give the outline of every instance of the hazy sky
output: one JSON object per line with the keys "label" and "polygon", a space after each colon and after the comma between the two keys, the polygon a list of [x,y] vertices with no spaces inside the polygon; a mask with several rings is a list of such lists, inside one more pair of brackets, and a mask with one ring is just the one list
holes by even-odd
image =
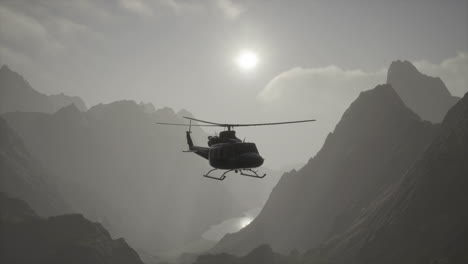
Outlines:
{"label": "hazy sky", "polygon": [[[190,1],[174,0],[123,0],[117,1],[1,0],[0,5],[0,62],[23,74],[33,87],[45,93],[63,93],[81,96],[89,106],[99,103],[125,99],[152,102],[157,108],[167,106],[177,109],[185,108],[201,119],[228,122],[275,121],[285,119],[318,118],[318,123],[286,128],[239,130],[240,137],[257,141],[268,166],[275,167],[298,162],[305,162],[320,147],[327,132],[331,130],[343,111],[361,90],[365,90],[385,81],[385,71],[392,60],[403,59],[413,61],[422,72],[442,77],[451,92],[459,96],[467,91],[468,53],[468,0],[438,1],[423,0],[417,1],[245,1],[223,0]],[[239,51],[245,49],[253,50],[259,55],[259,66],[254,70],[247,73],[239,69],[234,61]],[[282,151],[276,151],[279,144]]]}

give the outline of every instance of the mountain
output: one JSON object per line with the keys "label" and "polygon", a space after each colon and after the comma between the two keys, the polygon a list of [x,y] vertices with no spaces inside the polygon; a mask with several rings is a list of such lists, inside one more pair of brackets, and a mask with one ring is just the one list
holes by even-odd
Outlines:
{"label": "mountain", "polygon": [[53,183],[55,180],[41,165],[36,159],[34,159],[26,148],[21,138],[9,127],[4,119],[0,117],[0,192],[3,192],[13,197],[18,197],[25,200],[42,216],[49,216],[68,211],[69,209],[62,197],[57,188]]}
{"label": "mountain", "polygon": [[370,208],[363,213],[348,230],[341,235],[336,237],[323,246],[333,263],[404,263],[468,263],[468,212],[466,208],[468,201],[468,165],[467,161],[468,153],[468,93],[449,111],[442,124],[440,132],[418,161],[410,168],[399,184],[390,189],[377,199]]}
{"label": "mountain", "polygon": [[123,239],[112,239],[108,231],[100,224],[91,222],[78,214],[63,215],[50,217],[46,219],[40,217],[23,201],[17,199],[9,198],[0,192],[0,248],[2,263],[63,263],[116,264],[120,263],[131,264],[143,264],[138,255]]}
{"label": "mountain", "polygon": [[[226,219],[238,216],[249,209],[244,207],[237,201],[242,197],[242,192],[235,196],[229,186],[228,178],[225,182],[209,180],[200,176],[209,169],[208,162],[191,153],[182,153],[187,147],[183,128],[155,125],[157,121],[181,123],[185,121],[170,108],[154,110],[148,105],[138,104],[132,101],[119,101],[114,103],[97,105],[82,113],[75,105],[67,106],[52,114],[45,113],[15,112],[3,114],[9,125],[23,138],[26,145],[33,155],[39,158],[40,162],[53,173],[60,176],[57,184],[74,211],[84,214],[89,219],[103,222],[104,226],[117,235],[126,237],[131,245],[139,250],[154,254],[180,247],[190,242],[199,240],[202,234],[211,226],[219,223]],[[195,142],[203,144],[200,138],[206,138],[201,128],[196,127],[192,129]]]}
{"label": "mountain", "polygon": [[86,111],[86,106],[81,98],[74,96],[69,96],[62,94],[48,96],[33,89],[29,83],[20,75],[9,68],[4,64],[0,69],[0,114],[8,112],[20,111],[31,112],[37,112],[52,113],[65,106],[72,104],[76,105],[81,111]]}
{"label": "mountain", "polygon": [[422,120],[407,107],[390,85],[380,85],[375,88],[361,93],[344,114],[333,132],[329,134],[321,150],[302,169],[285,174],[274,189],[260,215],[249,225],[237,233],[225,236],[211,252],[226,252],[241,255],[264,243],[270,244],[276,252],[286,254],[295,249],[303,251],[318,245],[327,238],[346,229],[360,213],[365,208],[385,189],[399,180],[407,169],[424,151],[438,130],[438,126]]}
{"label": "mountain", "polygon": [[387,83],[392,85],[392,86],[400,96],[405,104],[423,119],[436,123],[440,123],[447,112],[460,98],[451,95],[447,88],[440,78],[428,76],[419,72],[416,67],[407,61],[402,61],[398,60],[391,63],[387,76]]}

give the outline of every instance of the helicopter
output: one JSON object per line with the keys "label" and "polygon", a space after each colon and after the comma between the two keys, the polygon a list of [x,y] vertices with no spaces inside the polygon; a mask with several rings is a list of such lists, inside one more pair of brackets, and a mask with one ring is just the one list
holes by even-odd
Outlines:
{"label": "helicopter", "polygon": [[[236,133],[232,128],[237,127],[264,126],[312,122],[316,119],[292,121],[268,123],[240,124],[231,124],[211,122],[190,117],[182,116],[189,121],[189,124],[185,124],[158,122],[156,123],[161,125],[184,126],[190,127],[186,133],[186,137],[188,146],[188,150],[184,151],[194,153],[209,161],[209,165],[213,168],[203,175],[204,177],[221,181],[225,179],[227,174],[233,171],[241,175],[256,178],[264,178],[266,174],[259,175],[254,169],[260,167],[264,161],[257,148],[255,143],[243,141],[236,137]],[[211,127],[223,127],[227,129],[214,136],[208,136],[208,147],[195,146],[191,137],[191,130],[192,126]],[[209,174],[217,170],[225,170],[223,174],[218,178]],[[192,121],[203,123],[204,124],[192,124]]]}

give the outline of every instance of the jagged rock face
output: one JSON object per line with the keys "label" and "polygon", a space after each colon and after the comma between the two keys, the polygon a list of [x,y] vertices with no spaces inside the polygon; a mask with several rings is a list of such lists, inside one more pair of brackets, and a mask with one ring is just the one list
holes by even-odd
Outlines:
{"label": "jagged rock face", "polygon": [[273,249],[281,253],[289,253],[292,249],[306,250],[318,244],[338,232],[345,230],[360,213],[365,208],[386,188],[399,180],[408,168],[426,148],[437,130],[437,126],[424,121],[406,107],[395,91],[388,85],[381,85],[372,90],[363,92],[344,114],[334,131],[327,138],[323,147],[317,155],[309,161],[307,165],[299,171],[285,174],[273,191],[261,214],[248,226],[237,233],[227,236],[214,248],[213,252],[225,252],[244,254],[259,245],[265,243],[272,245]]}
{"label": "jagged rock face", "polygon": [[78,214],[56,216],[45,219],[38,217],[28,205],[20,200],[10,198],[0,193],[0,210],[1,214],[0,221],[0,250],[2,262],[7,263],[72,263],[107,264],[120,263],[125,264],[143,264],[136,252],[122,239],[113,240],[108,231],[99,224],[91,222]]}
{"label": "jagged rock face", "polygon": [[467,161],[468,153],[468,93],[448,113],[442,124],[440,133],[421,157],[409,170],[399,185],[391,189],[379,199],[359,219],[353,227],[348,229],[343,235],[337,237],[326,246],[337,263],[409,263],[468,263],[468,212],[466,208],[468,201],[468,165]]}
{"label": "jagged rock face", "polygon": [[[208,169],[207,161],[193,155],[181,152],[187,148],[183,128],[155,125],[159,121],[178,123],[184,122],[174,111],[168,108],[148,112],[148,105],[139,105],[132,101],[120,101],[115,103],[98,105],[83,113],[73,105],[61,109],[54,114],[34,113],[8,113],[4,115],[6,120],[22,137],[34,156],[39,158],[41,162],[55,174],[60,176],[59,182],[62,192],[73,207],[74,211],[82,213],[90,219],[103,221],[112,232],[127,238],[131,245],[149,252],[168,250],[199,238],[209,227],[226,219],[240,215],[245,208],[241,208],[225,185],[219,182],[207,180],[200,175]],[[201,141],[202,130],[195,127],[192,131],[196,142],[203,144],[206,137]]]}
{"label": "jagged rock face", "polygon": [[460,99],[460,98],[452,96],[445,85],[440,78],[428,76],[421,73],[408,61],[395,61],[389,66],[387,77],[387,83],[392,85],[405,103],[405,104],[422,118],[435,123],[440,123],[449,109]]}
{"label": "jagged rock face", "polygon": [[47,216],[65,212],[69,209],[54,183],[54,178],[47,172],[43,169],[39,162],[32,157],[25,147],[20,137],[13,131],[8,126],[5,120],[0,117],[0,191],[14,197],[20,197],[29,203],[40,215]]}
{"label": "jagged rock face", "polygon": [[33,89],[29,83],[20,75],[10,69],[4,64],[0,70],[0,114],[8,112],[20,111],[29,112],[37,112],[52,113],[63,107],[74,104],[82,111],[86,111],[86,106],[81,98],[74,96],[74,97],[61,94],[48,96]]}

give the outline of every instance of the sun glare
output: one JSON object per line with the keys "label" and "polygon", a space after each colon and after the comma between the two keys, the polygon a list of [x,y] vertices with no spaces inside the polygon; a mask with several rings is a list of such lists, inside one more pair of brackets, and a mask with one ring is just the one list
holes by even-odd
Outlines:
{"label": "sun glare", "polygon": [[243,70],[250,70],[255,69],[258,63],[258,57],[256,53],[252,51],[246,50],[240,52],[236,60],[238,67]]}
{"label": "sun glare", "polygon": [[251,223],[253,219],[249,217],[245,217],[240,220],[240,225],[241,229],[245,227]]}

